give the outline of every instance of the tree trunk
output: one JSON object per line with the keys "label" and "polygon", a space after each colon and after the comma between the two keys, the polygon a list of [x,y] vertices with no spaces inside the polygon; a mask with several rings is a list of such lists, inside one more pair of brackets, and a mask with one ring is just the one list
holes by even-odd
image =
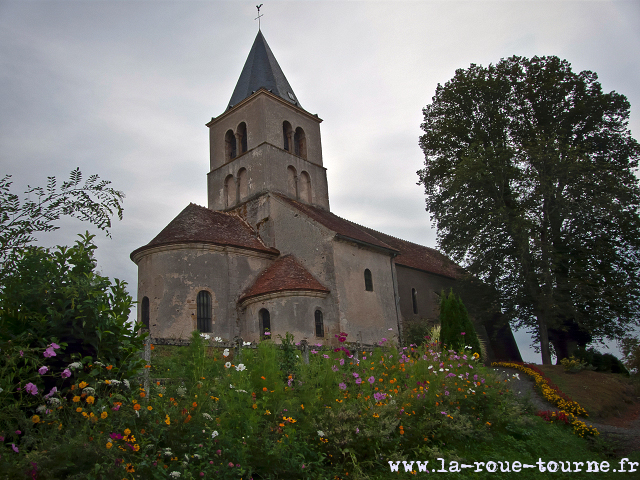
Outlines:
{"label": "tree trunk", "polygon": [[543,313],[537,313],[538,326],[542,359],[542,365],[551,365],[551,358],[549,344],[549,340],[547,326]]}

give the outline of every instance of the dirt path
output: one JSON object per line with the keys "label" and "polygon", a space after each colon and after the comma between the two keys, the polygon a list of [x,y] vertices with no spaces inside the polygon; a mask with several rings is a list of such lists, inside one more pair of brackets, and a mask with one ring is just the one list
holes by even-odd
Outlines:
{"label": "dirt path", "polygon": [[[624,418],[601,419],[596,423],[587,418],[581,418],[586,424],[594,427],[606,438],[616,445],[616,450],[623,454],[627,454],[634,451],[640,451],[640,403],[629,410]],[[516,396],[531,403],[538,410],[558,410],[558,408],[544,399],[536,390],[534,381],[527,375],[516,369],[501,367],[493,367],[499,376],[509,381],[510,388]]]}

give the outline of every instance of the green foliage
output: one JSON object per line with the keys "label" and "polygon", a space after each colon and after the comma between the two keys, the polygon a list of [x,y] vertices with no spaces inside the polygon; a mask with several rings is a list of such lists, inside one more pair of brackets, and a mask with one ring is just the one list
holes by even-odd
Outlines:
{"label": "green foliage", "polygon": [[591,365],[596,371],[601,372],[622,374],[628,376],[629,376],[629,372],[618,358],[611,354],[607,353],[603,354],[593,348],[586,349],[583,347],[576,350],[575,357],[588,365]]}
{"label": "green foliage", "polygon": [[581,371],[588,367],[588,364],[572,355],[571,357],[562,359],[560,362],[566,372],[572,373],[576,373]]}
{"label": "green foliage", "polygon": [[440,315],[441,328],[440,333],[440,342],[443,346],[443,348],[461,351],[465,350],[465,347],[470,346],[473,353],[481,354],[482,350],[475,329],[470,319],[467,311],[460,297],[457,297],[451,290],[448,296],[443,290],[441,294]]}
{"label": "green foliage", "polygon": [[[45,399],[41,393],[27,394],[33,406],[44,405],[39,411],[18,409],[13,416],[0,416],[0,478],[31,479],[35,470],[39,480],[63,478],[101,480],[117,478],[167,479],[173,471],[185,479],[194,478],[326,479],[344,478],[395,479],[399,474],[390,472],[389,461],[429,461],[432,467],[438,458],[465,463],[504,460],[534,463],[538,458],[577,461],[606,459],[581,438],[571,434],[571,429],[545,423],[513,398],[506,383],[467,355],[432,351],[427,347],[361,352],[360,363],[338,351],[311,352],[309,365],[298,364],[295,384],[284,376],[277,347],[271,340],[242,350],[241,359],[222,356],[224,346],[214,346],[215,353],[209,353],[197,334],[189,347],[180,347],[189,360],[204,365],[205,378],[186,378],[184,383],[152,381],[149,389],[106,381],[113,376],[107,365],[98,365],[96,375],[84,384],[74,374],[73,391],[69,386],[54,396],[55,402]],[[31,370],[49,361],[37,348],[19,354],[19,345],[4,344],[1,351],[16,364],[35,362]],[[0,391],[0,406],[6,413],[10,400]],[[524,479],[537,478],[538,472],[523,471],[518,476]],[[439,473],[444,478],[458,478],[460,474]],[[162,349],[155,347],[152,365]],[[477,478],[494,478],[486,472]],[[439,371],[442,362],[447,370]]]}
{"label": "green foliage", "polygon": [[430,332],[432,327],[429,322],[425,320],[420,320],[422,321],[409,323],[405,328],[403,332],[405,344],[412,345],[421,345],[426,342],[431,343]]}
{"label": "green foliage", "polygon": [[628,370],[636,375],[640,372],[640,341],[639,337],[627,336],[620,341],[620,348],[624,356],[623,361]]}
{"label": "green foliage", "polygon": [[[128,319],[133,300],[126,290],[126,283],[119,280],[113,281],[97,273],[94,252],[96,247],[92,242],[93,236],[86,233],[72,247],[57,247],[53,250],[37,247],[28,247],[16,250],[7,259],[8,268],[5,274],[0,292],[0,340],[6,341],[10,340],[29,348],[44,348],[55,340],[64,349],[50,358],[48,364],[52,370],[61,371],[71,362],[79,361],[85,366],[88,375],[94,376],[98,371],[88,366],[99,360],[107,364],[117,365],[113,378],[130,378],[137,373],[144,364],[139,354],[143,346],[144,337],[131,328]],[[46,387],[61,386],[63,382],[59,377],[55,383],[48,382]]]}
{"label": "green foliage", "polygon": [[546,329],[558,329],[566,338],[569,324],[590,333],[594,339],[623,337],[629,325],[637,324],[640,301],[640,273],[638,253],[640,246],[640,190],[635,172],[640,156],[640,146],[628,130],[629,103],[623,95],[603,92],[594,72],[573,73],[569,63],[556,57],[512,57],[485,67],[473,64],[467,69],[459,69],[447,84],[438,86],[431,104],[424,107],[423,135],[419,141],[425,155],[425,168],[418,173],[426,192],[427,208],[437,225],[439,248],[500,294],[501,310],[517,325],[534,329],[541,344],[544,364],[551,363]]}
{"label": "green foliage", "polygon": [[9,255],[16,249],[24,248],[35,240],[34,234],[38,232],[48,232],[60,228],[54,224],[62,216],[71,216],[90,223],[107,232],[111,225],[111,218],[115,213],[122,220],[124,194],[108,186],[112,183],[101,179],[96,175],[90,176],[83,184],[81,171],[77,169],[70,173],[69,179],[59,188],[55,177],[48,177],[47,187],[29,187],[25,193],[27,200],[21,200],[17,195],[9,192],[12,184],[10,174],[0,180],[0,275],[6,269],[5,263]]}

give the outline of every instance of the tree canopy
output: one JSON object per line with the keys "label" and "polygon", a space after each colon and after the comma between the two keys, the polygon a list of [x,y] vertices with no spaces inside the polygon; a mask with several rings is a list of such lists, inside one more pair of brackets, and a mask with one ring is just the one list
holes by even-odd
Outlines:
{"label": "tree canopy", "polygon": [[559,358],[565,356],[567,343],[620,338],[630,324],[638,324],[640,289],[640,216],[640,191],[635,173],[640,157],[640,146],[628,129],[629,101],[617,92],[604,93],[595,73],[588,71],[574,73],[569,63],[556,57],[513,57],[487,67],[476,65],[457,70],[453,79],[437,87],[432,103],[423,109],[424,119],[420,144],[425,156],[425,168],[419,171],[419,183],[425,187],[427,209],[438,230],[439,248],[498,291],[503,311],[517,327],[528,327],[540,343],[544,364],[550,363],[550,337]]}

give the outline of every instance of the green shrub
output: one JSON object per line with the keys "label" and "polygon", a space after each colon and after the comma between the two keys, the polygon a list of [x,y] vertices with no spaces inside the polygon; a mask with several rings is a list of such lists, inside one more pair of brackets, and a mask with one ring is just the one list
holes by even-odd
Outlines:
{"label": "green shrub", "polygon": [[579,347],[575,353],[575,357],[588,364],[593,366],[596,371],[600,372],[621,374],[629,376],[629,373],[622,362],[616,357],[610,353],[603,354],[593,348],[586,349],[583,347]]}
{"label": "green shrub", "polygon": [[440,314],[441,329],[440,334],[440,343],[447,349],[459,351],[465,350],[467,346],[471,347],[472,352],[480,354],[482,351],[475,329],[470,319],[467,311],[461,299],[455,295],[452,290],[447,296],[443,291],[441,295]]}

